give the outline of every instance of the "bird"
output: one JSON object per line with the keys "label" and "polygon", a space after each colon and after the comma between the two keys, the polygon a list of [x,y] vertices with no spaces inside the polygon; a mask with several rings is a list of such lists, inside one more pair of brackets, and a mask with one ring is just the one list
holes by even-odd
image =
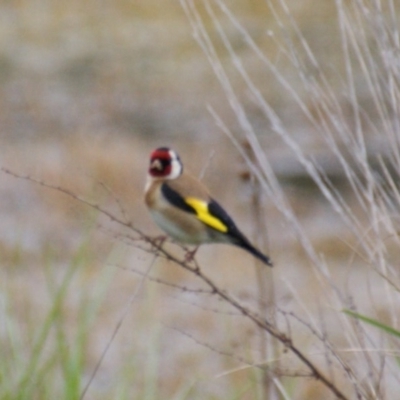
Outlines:
{"label": "bird", "polygon": [[177,152],[168,147],[159,147],[151,152],[150,161],[145,188],[144,201],[155,223],[174,240],[186,244],[199,245],[207,243],[224,243],[237,246],[247,251],[267,265],[273,267],[271,259],[253,246],[247,238],[239,229],[233,220],[217,201],[211,196],[207,188],[197,179],[184,170],[184,166]]}

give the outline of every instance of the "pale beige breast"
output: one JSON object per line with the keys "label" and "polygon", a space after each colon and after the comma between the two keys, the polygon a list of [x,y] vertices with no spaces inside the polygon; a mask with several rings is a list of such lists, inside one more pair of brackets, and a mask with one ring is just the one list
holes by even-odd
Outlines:
{"label": "pale beige breast", "polygon": [[[202,222],[198,220],[195,214],[180,209],[170,204],[164,197],[161,190],[162,185],[165,181],[157,180],[153,180],[146,185],[145,198],[145,202],[155,222],[160,228],[177,241],[195,244],[205,243],[211,241],[210,232]],[[177,179],[167,181],[169,186],[183,197],[195,197],[205,199],[209,198],[208,192],[200,182],[196,185],[197,182],[188,175],[183,175]]]}

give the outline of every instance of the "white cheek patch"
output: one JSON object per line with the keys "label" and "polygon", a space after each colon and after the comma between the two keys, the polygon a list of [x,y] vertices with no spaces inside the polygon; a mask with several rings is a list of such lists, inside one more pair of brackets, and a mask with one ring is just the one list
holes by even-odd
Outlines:
{"label": "white cheek patch", "polygon": [[182,173],[183,169],[182,164],[179,158],[175,152],[171,150],[170,149],[169,155],[170,153],[171,161],[171,171],[168,177],[168,179],[175,179],[179,177]]}

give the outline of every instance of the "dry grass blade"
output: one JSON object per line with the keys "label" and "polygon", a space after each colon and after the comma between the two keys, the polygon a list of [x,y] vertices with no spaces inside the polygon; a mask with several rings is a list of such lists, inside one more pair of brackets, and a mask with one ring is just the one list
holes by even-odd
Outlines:
{"label": "dry grass blade", "polygon": [[[3,172],[20,179],[24,179],[35,184],[63,193],[72,198],[94,209],[107,217],[112,221],[135,231],[135,233],[139,233],[143,240],[151,244],[154,248],[154,252],[155,256],[159,253],[169,260],[180,266],[200,279],[210,290],[214,294],[231,306],[260,329],[266,332],[277,340],[310,370],[310,374],[316,379],[323,383],[338,399],[346,400],[348,399],[334,383],[327,378],[324,374],[303,351],[294,344],[293,340],[271,323],[243,305],[237,300],[222,289],[209,277],[203,273],[195,260],[191,263],[186,263],[185,258],[181,259],[166,250],[155,241],[138,230],[134,228],[131,223],[121,220],[97,204],[88,201],[78,196],[72,192],[64,188],[46,183],[28,176],[22,176],[2,167]],[[125,311],[117,324],[109,341],[91,377],[82,394],[81,398],[84,397],[98,369],[130,308],[131,304],[135,299],[141,285],[138,285]],[[142,284],[146,278],[143,276]]]}

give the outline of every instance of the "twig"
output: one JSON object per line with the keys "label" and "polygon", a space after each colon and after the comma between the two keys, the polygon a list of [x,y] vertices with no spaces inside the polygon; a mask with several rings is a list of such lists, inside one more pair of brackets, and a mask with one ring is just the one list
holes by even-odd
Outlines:
{"label": "twig", "polygon": [[144,277],[148,280],[156,283],[176,289],[182,292],[188,293],[203,294],[213,294],[210,290],[198,288],[192,288],[185,286],[180,285],[155,277],[148,275],[147,272],[143,272],[133,268],[129,267],[125,267],[117,264],[112,265],[122,270],[128,271]]}
{"label": "twig", "polygon": [[[159,254],[163,255],[166,259],[175,263],[196,276],[208,286],[211,292],[229,304],[249,320],[262,330],[266,331],[273,337],[277,339],[283,346],[297,357],[309,370],[311,375],[316,379],[320,381],[339,399],[344,400],[349,400],[342,392],[308,357],[301,349],[296,346],[291,338],[277,328],[267,320],[245,307],[237,300],[222,289],[209,277],[203,273],[195,259],[188,263],[185,258],[181,259],[164,249],[157,240],[148,236],[133,226],[132,222],[127,222],[122,220],[100,206],[99,204],[91,202],[77,195],[69,190],[57,185],[52,185],[27,175],[23,176],[13,172],[5,168],[1,168],[2,171],[17,178],[24,179],[44,187],[58,191],[94,209],[108,217],[110,220],[127,228],[132,229],[135,233],[139,234],[141,238],[152,246],[155,252],[155,257]],[[101,363],[121,325],[141,285],[139,285],[132,296],[128,306],[119,321],[108,344],[103,353],[81,397],[82,400]]]}

